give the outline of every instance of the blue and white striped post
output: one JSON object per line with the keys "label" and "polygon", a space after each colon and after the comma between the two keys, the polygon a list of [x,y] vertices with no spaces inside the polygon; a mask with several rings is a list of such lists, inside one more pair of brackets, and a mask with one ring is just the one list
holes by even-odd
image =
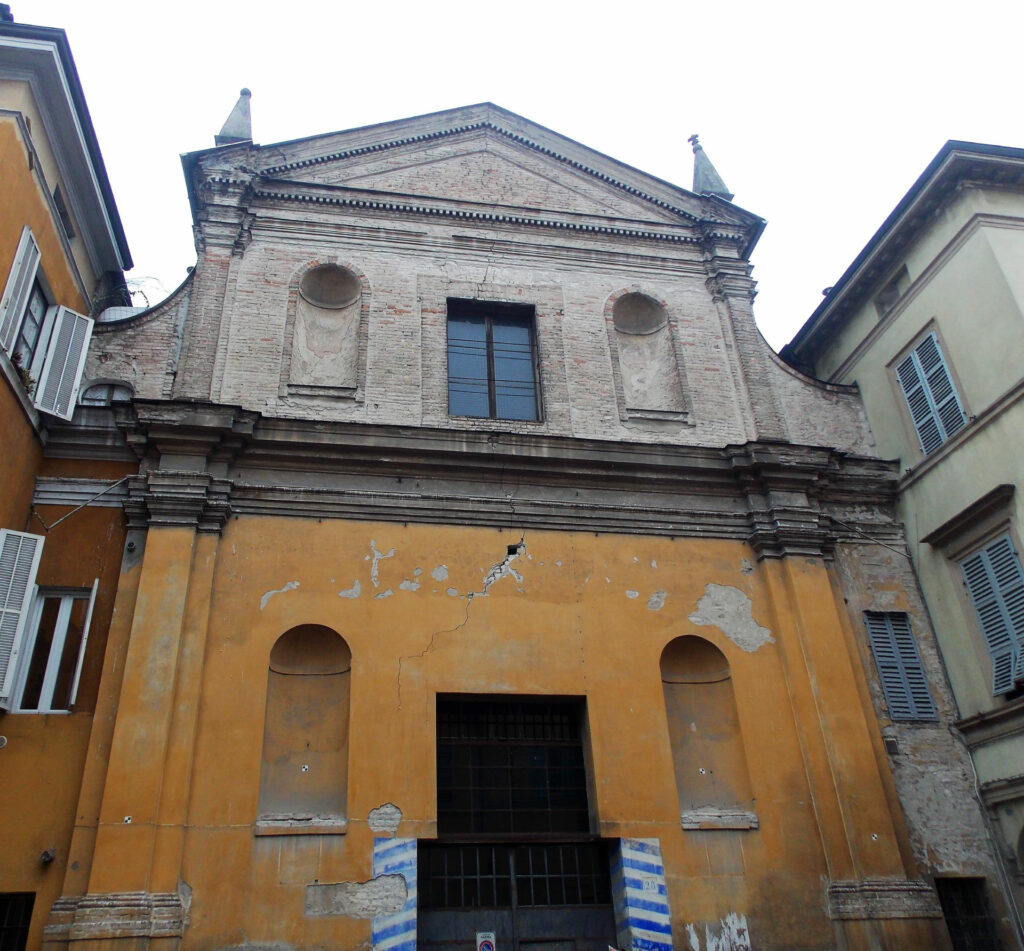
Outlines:
{"label": "blue and white striped post", "polygon": [[613,902],[619,946],[626,951],[673,951],[671,922],[663,864],[658,839],[630,839],[622,838],[612,849],[611,873]]}
{"label": "blue and white striped post", "polygon": [[377,916],[372,920],[372,951],[415,951],[417,934],[417,840],[413,838],[375,837],[373,848],[373,877],[388,874],[402,874],[407,884],[407,899],[401,911],[392,914]]}

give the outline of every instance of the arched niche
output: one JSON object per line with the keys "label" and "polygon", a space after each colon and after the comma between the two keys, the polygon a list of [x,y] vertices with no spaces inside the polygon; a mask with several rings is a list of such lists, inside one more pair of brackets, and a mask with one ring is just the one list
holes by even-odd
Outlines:
{"label": "arched niche", "polygon": [[684,395],[667,312],[662,304],[650,296],[637,292],[629,292],[615,299],[611,312],[611,324],[626,415],[665,414],[679,414],[685,410]]}
{"label": "arched niche", "polygon": [[270,653],[258,814],[263,821],[300,824],[326,820],[343,820],[346,815],[348,764],[351,652],[345,640],[332,629],[317,624],[294,627],[279,637]]}
{"label": "arched niche", "polygon": [[359,384],[360,334],[363,288],[359,277],[350,269],[334,263],[327,263],[308,268],[299,279],[291,341],[290,389],[297,388],[297,392],[323,391],[325,395],[342,395],[354,393]]}
{"label": "arched niche", "polygon": [[665,648],[661,657],[661,674],[679,804],[684,828],[751,828],[757,826],[757,818],[752,809],[753,799],[728,660],[716,646],[701,637],[689,635],[675,638]]}

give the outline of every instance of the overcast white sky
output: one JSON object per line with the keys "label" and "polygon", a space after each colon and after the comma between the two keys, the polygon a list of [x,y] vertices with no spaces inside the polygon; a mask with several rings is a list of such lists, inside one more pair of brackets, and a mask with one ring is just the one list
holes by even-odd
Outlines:
{"label": "overcast white sky", "polygon": [[[739,205],[767,219],[768,226],[752,258],[760,291],[754,306],[758,324],[776,349],[786,343],[945,141],[952,138],[1023,147],[1021,85],[1024,3],[1019,0],[818,2],[577,2],[311,2],[115,2],[111,0],[9,0],[18,22],[62,27],[67,31],[135,262],[129,279],[156,278],[171,292],[196,260],[179,154],[210,146],[244,85],[252,88],[253,140],[266,144],[489,100],[618,159],[687,188],[692,183],[692,156],[686,138],[696,131]],[[151,304],[163,296],[150,285]]]}

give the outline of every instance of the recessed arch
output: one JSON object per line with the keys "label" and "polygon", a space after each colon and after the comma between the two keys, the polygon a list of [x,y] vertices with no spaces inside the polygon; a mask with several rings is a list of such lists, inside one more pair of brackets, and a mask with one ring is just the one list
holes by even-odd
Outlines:
{"label": "recessed arch", "polygon": [[[663,650],[660,663],[663,689],[680,810],[685,823],[687,815],[715,814],[717,827],[736,827],[735,817],[751,807],[753,798],[728,659],[713,643],[697,635],[684,635],[671,640]],[[740,827],[749,827],[752,823],[745,819]]]}
{"label": "recessed arch", "polygon": [[290,628],[275,641],[268,659],[268,683],[259,797],[259,819],[299,823],[346,818],[351,677],[351,650],[342,636],[330,628],[312,623]]}

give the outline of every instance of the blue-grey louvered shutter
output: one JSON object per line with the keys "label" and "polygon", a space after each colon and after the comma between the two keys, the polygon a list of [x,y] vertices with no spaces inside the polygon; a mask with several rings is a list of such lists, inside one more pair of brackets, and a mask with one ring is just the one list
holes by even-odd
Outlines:
{"label": "blue-grey louvered shutter", "polygon": [[24,226],[9,276],[0,301],[0,348],[6,351],[12,351],[17,337],[22,318],[27,307],[40,260],[40,251],[29,227]]}
{"label": "blue-grey louvered shutter", "polygon": [[0,709],[6,709],[9,704],[25,630],[25,626],[34,590],[36,574],[43,547],[44,539],[40,536],[0,529]]}
{"label": "blue-grey louvered shutter", "polygon": [[966,424],[966,418],[936,336],[932,332],[896,367],[896,374],[906,399],[923,451],[927,455],[934,451]]}
{"label": "blue-grey louvered shutter", "polygon": [[1017,681],[1024,677],[1024,574],[1009,535],[1003,535],[961,563],[964,581],[979,619],[993,667],[993,695],[1009,692]]}
{"label": "blue-grey louvered shutter", "polygon": [[94,321],[65,307],[58,307],[56,313],[48,348],[35,394],[35,406],[42,411],[67,419],[72,417],[81,380]]}
{"label": "blue-grey louvered shutter", "polygon": [[908,616],[904,613],[865,612],[865,620],[871,648],[880,676],[884,694],[891,718],[895,720],[913,720],[936,719],[937,714],[910,625]]}

